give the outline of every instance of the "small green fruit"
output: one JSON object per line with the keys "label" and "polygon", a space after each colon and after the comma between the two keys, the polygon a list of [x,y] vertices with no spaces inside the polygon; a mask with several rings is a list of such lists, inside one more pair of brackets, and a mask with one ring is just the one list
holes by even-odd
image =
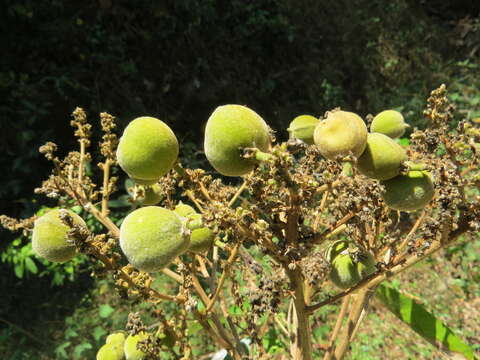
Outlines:
{"label": "small green fruit", "polygon": [[[60,209],[56,209],[50,211],[35,221],[32,236],[32,247],[34,252],[39,256],[53,262],[64,262],[70,260],[75,256],[76,252],[75,246],[67,241],[67,234],[69,230],[69,227],[63,223],[59,216],[60,212]],[[86,226],[86,225],[82,218],[75,213],[69,210],[65,210],[72,218],[74,223],[78,225]]]}
{"label": "small green fruit", "polygon": [[188,247],[190,242],[187,229],[185,229],[179,216],[172,211],[161,207],[153,206],[147,206],[134,211],[127,216],[122,223],[120,229],[120,245],[123,252],[132,265],[141,270],[151,272],[160,270],[165,267],[176,257],[185,252]]}
{"label": "small green fruit", "polygon": [[349,288],[353,286],[359,282],[361,278],[358,272],[356,264],[350,254],[338,254],[333,260],[331,264],[332,267],[329,275],[331,280],[334,284],[340,288],[344,289]]}
{"label": "small green fruit", "polygon": [[201,214],[196,213],[194,209],[190,206],[182,203],[180,203],[176,206],[174,211],[184,219],[185,226],[192,231],[190,237],[190,244],[188,250],[197,253],[201,253],[209,250],[213,246],[214,238],[214,233],[208,228],[203,225]]}
{"label": "small green fruit", "polygon": [[137,348],[138,341],[139,342],[145,340],[148,336],[144,333],[143,332],[136,335],[129,335],[125,341],[124,346],[124,351],[126,360],[142,360],[147,356],[144,352]]}
{"label": "small green fruit", "polygon": [[422,208],[426,206],[434,196],[434,186],[428,172],[424,171],[411,171],[406,175],[400,175],[389,180],[382,182],[385,187],[385,191],[382,196],[387,206],[393,209],[403,211],[414,211]]}
{"label": "small green fruit", "polygon": [[151,117],[139,117],[129,123],[120,139],[117,150],[117,159],[120,166],[129,176],[139,183],[148,185],[157,182],[157,180],[171,170],[177,158],[179,151],[179,145],[174,133],[165,123],[158,119]]}
{"label": "small green fruit", "polygon": [[144,197],[141,203],[145,206],[150,206],[158,204],[161,201],[163,197],[161,190],[162,190],[160,185],[158,184],[154,184],[154,185],[146,187],[145,186],[144,193]]}
{"label": "small green fruit", "polygon": [[357,271],[361,279],[365,278],[365,277],[370,275],[376,271],[376,262],[374,257],[369,253],[362,253],[364,252],[357,254],[357,258],[358,262],[356,263]]}
{"label": "small green fruit", "polygon": [[314,117],[310,115],[300,115],[293,119],[289,126],[287,130],[289,133],[289,139],[299,139],[310,145],[314,143],[314,139],[313,137],[314,131],[316,127],[319,123],[319,119]]}
{"label": "small green fruit", "polygon": [[216,108],[208,120],[205,131],[204,148],[206,157],[212,166],[221,174],[227,176],[241,176],[247,174],[254,168],[256,161],[252,159],[246,159],[241,156],[241,148],[257,148],[264,152],[268,150],[270,146],[270,139],[269,128],[263,119],[255,112],[247,107],[239,105],[225,105]]}
{"label": "small green fruit", "polygon": [[399,112],[394,110],[385,110],[376,115],[373,120],[370,129],[371,133],[381,133],[390,137],[391,138],[397,138],[402,136],[405,132],[405,129],[410,126],[405,123],[403,115]]}
{"label": "small green fruit", "polygon": [[349,246],[347,241],[343,240],[338,240],[340,241],[336,241],[328,246],[328,247],[325,254],[326,260],[331,263],[336,256],[348,249]]}
{"label": "small green fruit", "polygon": [[321,154],[327,159],[334,160],[340,156],[347,156],[351,151],[356,158],[361,155],[366,146],[368,130],[364,122],[356,113],[337,110],[330,112],[325,120],[321,121],[314,130],[314,140]]}
{"label": "small green fruit", "polygon": [[96,360],[123,360],[124,356],[123,343],[107,343],[100,348],[96,355]]}
{"label": "small green fruit", "polygon": [[125,340],[125,336],[123,333],[119,332],[118,333],[114,333],[107,336],[106,340],[106,344],[121,344],[122,347]]}
{"label": "small green fruit", "polygon": [[401,165],[407,158],[406,154],[403,148],[392,139],[384,134],[375,133],[368,134],[367,146],[362,155],[358,158],[357,165],[358,170],[363,174],[371,178],[379,180],[387,180],[399,175]]}

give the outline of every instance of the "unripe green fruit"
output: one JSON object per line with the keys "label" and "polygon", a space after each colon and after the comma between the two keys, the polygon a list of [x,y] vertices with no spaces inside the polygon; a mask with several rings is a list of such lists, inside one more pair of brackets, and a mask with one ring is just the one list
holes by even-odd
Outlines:
{"label": "unripe green fruit", "polygon": [[125,341],[124,346],[124,351],[126,360],[143,360],[146,356],[146,354],[139,349],[137,347],[138,342],[144,340],[148,337],[145,333],[140,333],[136,335],[129,335]]}
{"label": "unripe green fruit", "polygon": [[132,265],[141,270],[151,272],[160,270],[165,267],[176,257],[185,252],[189,245],[189,240],[188,231],[183,225],[179,216],[172,211],[156,206],[147,206],[134,211],[127,216],[122,223],[120,229],[120,245],[123,252]]}
{"label": "unripe green fruit", "polygon": [[325,120],[321,121],[315,129],[314,134],[314,140],[320,152],[326,159],[334,160],[340,156],[347,156],[351,151],[356,158],[361,155],[366,146],[368,130],[364,122],[356,113],[337,110],[330,112]]}
{"label": "unripe green fruit", "polygon": [[326,251],[325,256],[327,261],[331,263],[335,257],[344,251],[348,249],[349,246],[347,241],[343,240],[338,240],[340,241],[336,241],[329,246]]}
{"label": "unripe green fruit", "polygon": [[180,204],[177,204],[174,210],[175,213],[180,216],[185,217],[196,213],[195,209],[192,207],[188,205],[181,202],[178,203]]}
{"label": "unripe green fruit", "polygon": [[405,129],[410,126],[405,123],[403,115],[399,112],[394,110],[385,110],[376,115],[373,120],[371,124],[370,131],[373,133],[381,133],[390,137],[391,138],[397,138],[402,136],[405,132]]}
{"label": "unripe green fruit", "polygon": [[154,184],[154,185],[146,187],[145,186],[144,193],[144,197],[141,203],[145,206],[149,206],[158,204],[162,199],[161,186],[158,184]]}
{"label": "unripe green fruit", "polygon": [[382,196],[387,206],[393,209],[403,211],[414,211],[422,208],[426,206],[434,196],[434,187],[431,179],[429,175],[426,171],[411,171],[406,175],[400,175],[389,180],[382,182],[385,187],[385,191]]}
{"label": "unripe green fruit", "polygon": [[269,128],[263,119],[254,111],[244,106],[238,105],[225,105],[216,108],[208,120],[205,131],[204,148],[206,157],[212,166],[221,174],[227,176],[241,176],[247,174],[254,168],[256,161],[253,159],[246,159],[242,157],[241,148],[256,148],[264,152],[268,150],[270,146],[270,139]]}
{"label": "unripe green fruit", "polygon": [[356,264],[353,260],[353,257],[349,254],[338,254],[333,260],[331,264],[332,267],[329,275],[331,280],[334,284],[340,288],[344,289],[349,288],[353,286],[359,282],[361,278],[357,270]]}
{"label": "unripe green fruit", "polygon": [[125,336],[123,333],[119,332],[118,333],[114,333],[107,336],[106,340],[106,344],[121,344],[122,347],[125,340]]}
{"label": "unripe green fruit", "polygon": [[139,117],[129,123],[120,139],[117,150],[117,159],[120,166],[127,174],[137,182],[141,184],[154,183],[161,177],[171,170],[178,156],[179,150],[178,142],[172,130],[162,121],[152,117]]}
{"label": "unripe green fruit", "polygon": [[310,115],[300,115],[293,119],[288,128],[289,136],[290,139],[299,139],[310,145],[314,143],[314,139],[313,137],[314,131],[316,127],[319,123],[319,119],[314,117]]}
{"label": "unripe green fruit", "polygon": [[194,209],[190,206],[182,203],[179,203],[175,208],[175,212],[179,215],[185,218],[185,225],[188,229],[192,230],[190,237],[190,244],[188,250],[197,253],[201,253],[209,250],[213,246],[214,238],[214,233],[208,228],[203,226],[201,214],[196,213]]}
{"label": "unripe green fruit", "polygon": [[[32,250],[39,256],[53,262],[63,262],[72,259],[76,253],[76,249],[74,245],[68,242],[67,234],[69,230],[69,227],[63,223],[59,216],[60,212],[60,209],[55,209],[50,211],[35,221],[32,236]],[[75,213],[69,210],[64,210],[72,217],[74,224],[85,226],[86,225],[82,218]]]}
{"label": "unripe green fruit", "polygon": [[339,253],[331,262],[332,267],[329,275],[332,282],[341,289],[345,289],[354,286],[365,277],[373,273],[376,269],[374,257],[370,254],[361,252],[355,255],[352,255],[348,253]]}
{"label": "unripe green fruit", "polygon": [[367,146],[362,155],[358,158],[357,165],[358,170],[363,174],[371,178],[379,180],[387,180],[399,175],[401,165],[407,158],[406,154],[403,148],[392,139],[384,134],[376,133],[369,133],[368,135]]}
{"label": "unripe green fruit", "polygon": [[96,360],[123,360],[124,356],[123,343],[107,343],[100,348],[96,355]]}

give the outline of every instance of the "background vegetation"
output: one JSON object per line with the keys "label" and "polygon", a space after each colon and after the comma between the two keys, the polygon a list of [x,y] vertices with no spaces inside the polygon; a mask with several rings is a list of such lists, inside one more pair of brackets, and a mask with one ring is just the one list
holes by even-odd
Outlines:
{"label": "background vegetation", "polygon": [[[461,117],[480,118],[480,4],[474,1],[340,0],[173,0],[151,1],[108,0],[73,2],[58,0],[5,0],[0,15],[0,31],[3,45],[0,70],[0,166],[5,172],[0,181],[0,213],[21,217],[30,216],[49,201],[33,196],[33,190],[49,172],[48,164],[38,154],[37,148],[47,140],[54,140],[64,152],[75,145],[69,126],[70,114],[76,106],[83,106],[91,116],[105,110],[117,116],[122,127],[134,117],[146,114],[159,117],[172,127],[182,143],[181,155],[189,165],[207,167],[201,155],[203,126],[212,110],[220,104],[233,103],[247,104],[261,114],[283,140],[287,135],[284,130],[293,117],[304,113],[320,115],[337,105],[365,116],[391,107],[402,111],[412,126],[425,127],[421,112],[429,91],[446,82],[452,100],[456,103]],[[0,255],[1,261],[0,296],[0,353],[7,359],[72,359],[91,358],[108,331],[124,327],[126,314],[140,305],[119,303],[116,295],[105,291],[109,280],[93,280],[90,276],[92,269],[80,258],[73,263],[52,265],[32,256],[28,238],[0,231]],[[480,344],[479,308],[480,300],[480,240],[473,244],[461,244],[450,254],[452,261],[447,264],[438,264],[435,259],[402,277],[403,290],[428,299],[427,307],[453,328],[471,344]],[[351,357],[357,359],[382,359],[394,349],[400,358],[439,358],[433,347],[419,338],[404,339],[400,324],[378,311],[363,325],[372,329],[354,346]],[[277,340],[274,332],[269,339],[274,347]]]}

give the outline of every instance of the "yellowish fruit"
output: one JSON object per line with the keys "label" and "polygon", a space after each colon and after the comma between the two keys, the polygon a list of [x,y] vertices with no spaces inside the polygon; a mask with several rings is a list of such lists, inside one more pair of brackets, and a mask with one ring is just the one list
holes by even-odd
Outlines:
{"label": "yellowish fruit", "polygon": [[129,176],[139,183],[148,184],[155,183],[161,177],[171,170],[178,156],[179,151],[179,147],[177,139],[174,133],[165,123],[158,119],[151,117],[139,117],[129,123],[120,139],[117,150],[117,159],[120,166]]}
{"label": "yellowish fruit", "polygon": [[321,121],[314,130],[314,140],[321,154],[326,158],[332,160],[349,155],[350,151],[356,157],[360,156],[366,147],[368,130],[361,117],[354,113],[339,110],[330,112],[325,120]]}
{"label": "yellowish fruit", "polygon": [[430,177],[426,171],[411,171],[406,175],[400,175],[389,180],[382,182],[385,187],[385,191],[382,196],[387,206],[393,209],[403,211],[413,211],[418,210],[426,206],[434,196],[434,186]]}
{"label": "yellowish fruit", "polygon": [[[60,209],[56,209],[50,211],[35,221],[32,236],[32,247],[34,252],[39,256],[53,262],[62,262],[70,260],[75,256],[76,252],[75,246],[67,241],[67,234],[69,230],[69,227],[63,223],[59,216],[60,212]],[[86,225],[82,218],[70,210],[65,210],[72,218],[74,223],[78,225],[86,226]]]}
{"label": "yellowish fruit", "polygon": [[195,214],[196,212],[194,208],[188,205],[181,202],[178,203],[180,204],[177,204],[174,210],[175,214],[176,212],[178,216],[186,217],[192,214]]}
{"label": "yellowish fruit", "polygon": [[114,333],[107,336],[106,340],[106,344],[112,343],[113,344],[121,344],[123,347],[123,344],[125,340],[125,336],[123,333],[119,332],[118,333]]}
{"label": "yellowish fruit", "polygon": [[151,272],[160,270],[165,267],[176,257],[186,251],[189,245],[189,238],[187,229],[185,229],[179,216],[172,211],[161,207],[153,206],[147,206],[134,211],[127,216],[122,223],[120,229],[120,245],[123,252],[132,265],[141,270]]}
{"label": "yellowish fruit", "polygon": [[270,138],[269,129],[266,123],[257,113],[245,106],[231,104],[222,106],[216,108],[207,121],[205,132],[204,146],[205,154],[209,162],[220,174],[227,176],[241,176],[246,174],[254,168],[256,161],[252,159],[246,159],[242,157],[242,148],[257,148],[264,152],[268,150],[270,146]]}
{"label": "yellowish fruit", "polygon": [[289,126],[287,130],[289,133],[289,139],[299,139],[310,145],[314,143],[313,135],[316,127],[319,123],[319,119],[314,117],[310,115],[300,115],[293,119]]}
{"label": "yellowish fruit", "polygon": [[347,250],[349,246],[347,241],[343,240],[339,240],[329,245],[325,253],[325,257],[328,262],[332,262],[335,257],[341,253]]}
{"label": "yellowish fruit", "polygon": [[129,335],[125,341],[124,346],[124,352],[126,360],[141,360],[145,359],[146,355],[146,354],[139,349],[137,347],[138,342],[141,341],[145,340],[148,336],[144,333],[140,333],[136,335]]}
{"label": "yellowish fruit", "polygon": [[329,275],[330,279],[334,284],[340,288],[344,289],[352,287],[360,281],[360,277],[358,273],[357,268],[352,256],[349,254],[338,254],[333,260],[331,264],[331,270]]}
{"label": "yellowish fruit", "polygon": [[100,348],[96,355],[96,360],[123,360],[124,358],[123,343],[119,344],[120,343],[107,343]]}
{"label": "yellowish fruit", "polygon": [[367,146],[362,155],[358,158],[357,165],[358,170],[363,174],[371,178],[379,180],[387,180],[399,175],[401,165],[407,158],[406,154],[403,148],[392,139],[384,134],[375,133],[368,134]]}
{"label": "yellowish fruit", "polygon": [[145,206],[150,206],[158,204],[162,199],[163,196],[161,190],[162,190],[160,184],[155,184],[151,186],[146,186],[144,190],[144,197],[141,203]]}
{"label": "yellowish fruit", "polygon": [[397,138],[402,136],[405,133],[405,129],[410,126],[405,123],[403,115],[399,112],[394,110],[385,110],[376,115],[373,120],[370,129],[371,133],[381,133],[390,137],[391,138]]}

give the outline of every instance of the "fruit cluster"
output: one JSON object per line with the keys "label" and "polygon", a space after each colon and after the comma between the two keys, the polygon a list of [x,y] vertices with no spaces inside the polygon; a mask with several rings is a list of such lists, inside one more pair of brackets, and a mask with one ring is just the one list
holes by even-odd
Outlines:
{"label": "fruit cluster", "polygon": [[107,336],[105,344],[99,349],[96,356],[96,360],[142,360],[146,358],[146,354],[138,348],[138,343],[141,341],[146,339],[146,334],[142,332],[136,335],[128,335],[126,339],[125,336],[121,331],[117,333],[114,333]]}

